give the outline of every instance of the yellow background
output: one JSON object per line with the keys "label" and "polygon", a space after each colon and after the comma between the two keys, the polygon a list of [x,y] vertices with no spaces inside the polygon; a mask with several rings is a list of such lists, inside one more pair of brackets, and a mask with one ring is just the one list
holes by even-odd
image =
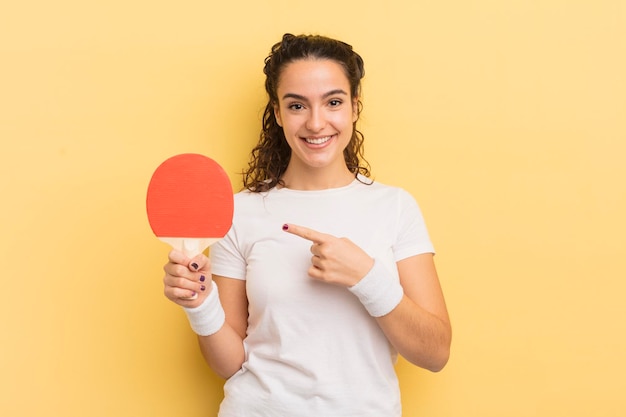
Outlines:
{"label": "yellow background", "polygon": [[28,0],[0,5],[0,226],[0,416],[211,416],[221,400],[221,381],[203,364],[182,311],[163,298],[161,276],[168,248],[152,236],[144,212],[145,190],[153,169],[165,158],[181,152],[202,152],[222,162],[237,187],[251,147],[256,141],[264,98],[261,67],[270,46],[285,32],[325,34],[351,42],[366,61],[362,128],[366,136],[366,152],[377,180],[407,188],[420,202],[438,253],[436,259],[454,326],[452,357],[445,371],[435,375],[399,362],[405,416],[623,416],[626,412],[624,376],[626,372],[626,161],[626,5],[622,0],[466,1],[230,1],[129,1]]}

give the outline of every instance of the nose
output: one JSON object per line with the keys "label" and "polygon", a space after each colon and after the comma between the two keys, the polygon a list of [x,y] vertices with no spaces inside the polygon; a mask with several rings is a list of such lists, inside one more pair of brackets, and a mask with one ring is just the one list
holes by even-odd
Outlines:
{"label": "nose", "polygon": [[312,108],[309,114],[309,116],[306,122],[306,127],[309,131],[314,132],[318,132],[322,130],[325,126],[326,122],[323,112],[319,109],[315,108]]}

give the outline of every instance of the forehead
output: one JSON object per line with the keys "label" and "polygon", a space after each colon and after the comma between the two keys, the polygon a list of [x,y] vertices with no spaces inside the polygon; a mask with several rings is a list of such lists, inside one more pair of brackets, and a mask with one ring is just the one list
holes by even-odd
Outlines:
{"label": "forehead", "polygon": [[294,93],[303,94],[308,91],[310,94],[321,93],[336,89],[341,89],[349,93],[350,89],[350,85],[343,66],[335,61],[327,59],[302,59],[291,62],[284,67],[280,75],[277,88],[279,97],[286,93]]}

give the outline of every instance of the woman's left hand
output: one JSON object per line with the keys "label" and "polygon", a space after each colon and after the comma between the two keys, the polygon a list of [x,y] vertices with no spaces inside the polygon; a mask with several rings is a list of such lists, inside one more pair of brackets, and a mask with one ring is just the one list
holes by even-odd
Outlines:
{"label": "woman's left hand", "polygon": [[283,230],[312,242],[311,251],[312,255],[311,266],[308,271],[309,276],[317,280],[347,287],[355,286],[370,270],[374,264],[374,259],[348,238],[340,238],[298,225],[287,224],[283,226]]}

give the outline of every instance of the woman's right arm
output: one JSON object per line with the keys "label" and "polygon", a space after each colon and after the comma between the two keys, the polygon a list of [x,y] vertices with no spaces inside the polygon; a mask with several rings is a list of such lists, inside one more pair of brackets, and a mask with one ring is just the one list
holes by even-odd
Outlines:
{"label": "woman's right arm", "polygon": [[212,276],[219,289],[219,297],[225,313],[226,322],[218,332],[209,336],[198,336],[201,351],[207,363],[220,376],[227,379],[241,369],[245,356],[243,341],[246,335],[248,315],[245,281],[217,276]]}
{"label": "woman's right arm", "polygon": [[[211,276],[209,259],[203,255],[199,255],[191,259],[177,251],[171,251],[169,257],[169,262],[165,265],[164,290],[166,297],[180,306],[188,308],[196,308],[203,304],[212,290],[211,278],[217,284],[219,291],[219,297],[225,316],[225,323],[215,332],[207,336],[198,336],[201,351],[208,365],[220,376],[227,379],[241,369],[245,356],[243,345],[247,327],[247,299],[245,285],[245,281],[217,276]],[[194,293],[198,295],[195,299],[191,297]]]}

